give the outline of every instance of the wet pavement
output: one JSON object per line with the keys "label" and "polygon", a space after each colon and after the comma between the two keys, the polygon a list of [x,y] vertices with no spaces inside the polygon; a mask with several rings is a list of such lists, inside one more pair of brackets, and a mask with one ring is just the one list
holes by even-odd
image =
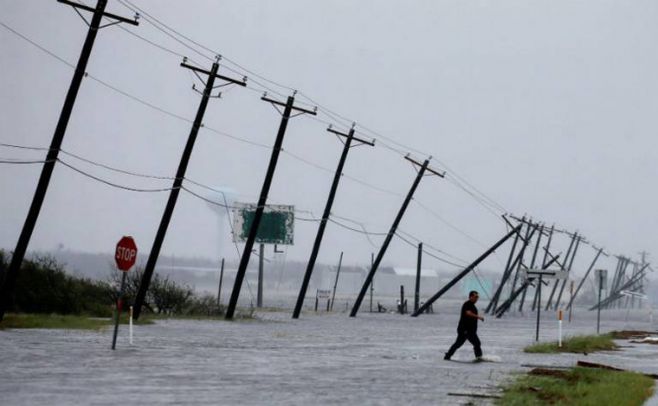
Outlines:
{"label": "wet pavement", "polygon": [[[621,341],[622,351],[588,354],[535,355],[522,353],[521,349],[535,341],[535,314],[513,314],[503,319],[488,319],[478,327],[485,354],[500,357],[501,362],[471,363],[473,352],[468,343],[457,352],[453,361],[443,361],[443,354],[454,340],[459,302],[443,306],[441,313],[412,318],[407,315],[361,313],[355,318],[349,318],[346,313],[303,313],[299,320],[291,320],[289,312],[264,312],[258,314],[258,320],[236,322],[180,320],[160,321],[153,325],[135,327],[134,345],[128,345],[128,327],[121,326],[116,352],[111,350],[112,329],[96,332],[64,330],[0,330],[2,349],[0,356],[0,397],[2,405],[40,405],[179,404],[212,405],[368,404],[375,405],[404,404],[490,404],[491,400],[449,396],[450,392],[496,394],[498,386],[518,371],[528,371],[523,365],[574,365],[579,359],[658,374],[658,345],[637,344]],[[627,329],[656,330],[649,322],[648,311],[604,311],[601,331]],[[596,313],[576,310],[573,323],[564,322],[564,335],[591,334],[596,332]],[[557,323],[554,312],[546,312],[542,320],[540,341],[557,340]]]}

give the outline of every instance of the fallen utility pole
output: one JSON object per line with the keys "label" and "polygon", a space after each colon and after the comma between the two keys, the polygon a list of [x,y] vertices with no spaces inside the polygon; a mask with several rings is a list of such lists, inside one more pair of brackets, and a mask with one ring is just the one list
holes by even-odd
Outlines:
{"label": "fallen utility pole", "polygon": [[[277,135],[262,188],[257,206],[243,251],[240,263],[237,272],[232,292],[225,317],[228,321],[233,318],[235,310],[252,251],[256,238],[267,200],[269,191],[283,143],[283,141],[289,119],[301,114],[307,114],[316,115],[316,111],[294,106],[294,99],[295,91],[292,96],[288,96],[286,104],[281,102],[267,97],[267,93],[260,99],[270,103],[281,113],[281,120]],[[283,113],[280,111],[277,106],[284,107]],[[293,110],[297,112],[294,116],[290,116]]]}
{"label": "fallen utility pole", "polygon": [[199,130],[201,127],[208,102],[211,97],[220,97],[210,95],[214,89],[215,79],[219,79],[231,84],[246,86],[245,78],[238,80],[223,76],[217,73],[219,66],[218,62],[220,58],[219,55],[209,71],[187,64],[187,58],[184,58],[180,66],[190,70],[200,78],[200,74],[206,75],[207,79],[200,103],[181,158],[165,209],[162,216],[143,274],[134,304],[134,319],[139,319],[144,302],[167,231],[172,216],[174,211]]}
{"label": "fallen utility pole", "polygon": [[522,225],[522,223],[513,229],[479,257],[456,276],[434,295],[430,298],[416,311],[410,316],[416,317],[424,311],[446,292],[456,284],[461,279],[470,272],[511,237],[513,235],[520,232]]}
{"label": "fallen utility pole", "polygon": [[380,263],[381,262],[403,216],[412,198],[414,193],[426,171],[443,178],[446,175],[428,167],[431,157],[427,159],[421,164],[408,156],[404,157],[414,165],[420,167],[416,177],[398,213],[372,266],[361,289],[359,294],[351,311],[350,317],[355,317],[359,309],[368,288],[371,283]]}
{"label": "fallen utility pole", "polygon": [[295,319],[299,318],[314,267],[320,248],[327,222],[331,213],[331,210],[347,156],[352,144],[353,140],[359,142],[355,145],[367,145],[374,146],[374,141],[365,140],[354,136],[355,130],[353,125],[348,134],[342,133],[330,127],[326,130],[340,137],[345,137],[343,150],[333,179],[329,194],[318,229],[310,257],[307,266],[292,317]]}
{"label": "fallen utility pole", "polygon": [[607,298],[598,304],[590,308],[589,311],[594,310],[600,307],[605,308],[609,306],[612,303],[623,297],[620,292],[627,289],[635,284],[639,279],[640,281],[647,269],[649,264],[647,264],[639,270],[634,278],[631,279],[625,283],[620,285],[616,291],[610,293]]}
{"label": "fallen utility pole", "polygon": [[15,284],[42,206],[66,131],[73,109],[81,83],[86,74],[86,68],[98,31],[106,26],[99,26],[103,17],[114,20],[110,25],[121,23],[126,23],[138,26],[138,21],[129,19],[105,12],[107,0],[98,0],[96,8],[64,0],[58,0],[59,2],[73,7],[78,14],[84,19],[77,9],[94,12],[90,22],[85,21],[89,27],[61,112],[55,129],[29,210],[16,246],[13,252],[11,261],[5,273],[4,282],[0,290],[0,321],[2,321],[6,310],[11,305],[14,295]]}
{"label": "fallen utility pole", "polygon": [[595,265],[599,257],[603,252],[603,248],[599,248],[594,258],[585,274],[579,284],[572,296],[567,306],[567,310],[570,310],[577,295],[585,282],[591,271]]}

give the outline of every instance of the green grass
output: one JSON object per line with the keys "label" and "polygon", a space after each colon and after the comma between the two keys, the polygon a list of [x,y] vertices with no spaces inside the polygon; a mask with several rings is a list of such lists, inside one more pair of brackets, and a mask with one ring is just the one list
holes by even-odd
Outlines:
{"label": "green grass", "polygon": [[[0,329],[70,329],[99,330],[114,325],[114,318],[100,318],[83,315],[36,314],[17,314],[12,313],[6,314],[0,325]],[[137,325],[141,325],[154,324],[153,320],[148,317],[142,320],[133,323]],[[120,324],[128,324],[128,315],[122,314]]]}
{"label": "green grass", "polygon": [[653,394],[654,386],[654,380],[638,373],[613,371],[577,367],[568,371],[540,370],[540,374],[533,374],[536,370],[527,375],[521,375],[515,382],[504,389],[503,397],[495,402],[499,405],[543,405],[547,404],[570,405],[614,406],[621,405],[629,406],[640,405]]}
{"label": "green grass", "polygon": [[[98,330],[109,327],[114,326],[114,317],[110,318],[101,318],[84,315],[36,314],[38,313],[7,313],[0,325],[0,330],[9,329],[55,329]],[[224,316],[184,315],[167,315],[145,314],[139,320],[132,321],[136,325],[149,325],[153,324],[158,320],[176,319],[177,320],[196,320],[225,321]],[[233,321],[253,321],[257,320],[249,311],[236,311]],[[129,315],[125,312],[121,314],[120,324],[125,325],[129,324]]]}
{"label": "green grass", "polygon": [[87,316],[47,314],[6,314],[3,320],[0,324],[0,329],[33,329],[37,328],[48,329],[75,329],[98,330],[106,327],[110,325],[110,319],[98,318],[91,318]]}
{"label": "green grass", "polygon": [[613,350],[618,348],[610,334],[604,334],[606,335],[575,336],[565,338],[562,342],[562,347],[558,347],[558,342],[543,343],[535,344],[524,348],[524,352],[529,353],[557,353],[561,352],[578,353],[589,353],[598,351]]}

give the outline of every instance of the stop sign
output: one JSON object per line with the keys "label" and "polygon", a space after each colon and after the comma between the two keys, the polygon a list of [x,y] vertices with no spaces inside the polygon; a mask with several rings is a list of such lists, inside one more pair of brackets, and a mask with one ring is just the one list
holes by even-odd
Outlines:
{"label": "stop sign", "polygon": [[115,260],[118,268],[122,271],[126,272],[133,266],[136,261],[137,249],[135,242],[131,236],[123,236],[116,245]]}

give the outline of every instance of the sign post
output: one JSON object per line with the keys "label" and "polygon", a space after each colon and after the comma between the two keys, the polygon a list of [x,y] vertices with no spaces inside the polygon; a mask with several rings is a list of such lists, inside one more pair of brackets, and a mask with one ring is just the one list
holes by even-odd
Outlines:
{"label": "sign post", "polygon": [[122,298],[125,286],[125,282],[127,273],[136,261],[137,253],[137,247],[132,237],[128,236],[123,236],[116,245],[115,258],[117,268],[123,273],[121,283],[119,294],[117,300],[115,325],[111,350],[115,350],[119,323],[122,306]]}
{"label": "sign post", "polygon": [[[561,270],[539,269],[529,269],[521,272],[521,275],[528,279],[536,279],[538,282],[537,286],[538,292],[536,330],[536,341],[540,340],[539,339],[540,318],[541,310],[541,290],[544,278],[549,279],[562,280],[566,279],[568,275],[567,272]],[[561,312],[560,310],[560,331],[561,329]]]}

